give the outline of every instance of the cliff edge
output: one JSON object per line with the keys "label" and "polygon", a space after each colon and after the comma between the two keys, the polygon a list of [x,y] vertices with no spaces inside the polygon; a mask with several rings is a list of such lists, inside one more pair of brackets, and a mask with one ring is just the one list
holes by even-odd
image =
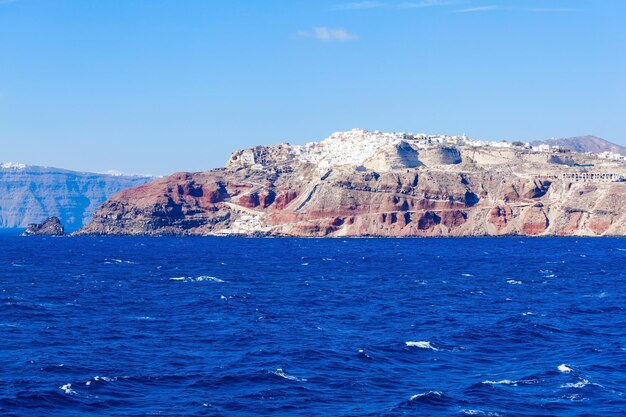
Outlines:
{"label": "cliff edge", "polygon": [[179,173],[122,192],[107,200],[96,212],[91,222],[75,234],[116,235],[242,235],[251,236],[479,236],[521,235],[534,236],[626,236],[626,162],[557,149],[537,150],[531,147],[473,141],[464,137],[434,136],[372,132],[356,129],[349,132],[339,132],[322,141],[299,146],[284,144],[254,147],[233,153],[225,168],[195,173]]}

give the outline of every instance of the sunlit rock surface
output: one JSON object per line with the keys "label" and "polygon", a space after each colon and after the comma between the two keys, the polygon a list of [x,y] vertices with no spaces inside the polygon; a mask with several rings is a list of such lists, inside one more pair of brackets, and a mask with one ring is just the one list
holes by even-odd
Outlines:
{"label": "sunlit rock surface", "polygon": [[225,168],[196,173],[179,173],[124,191],[105,202],[88,225],[78,234],[161,235],[367,236],[587,235],[591,236],[626,235],[626,162],[558,149],[538,150],[523,144],[489,143],[456,136],[437,136],[374,132],[355,129],[348,132],[338,132],[321,141],[299,146],[285,144],[255,147],[233,153]]}

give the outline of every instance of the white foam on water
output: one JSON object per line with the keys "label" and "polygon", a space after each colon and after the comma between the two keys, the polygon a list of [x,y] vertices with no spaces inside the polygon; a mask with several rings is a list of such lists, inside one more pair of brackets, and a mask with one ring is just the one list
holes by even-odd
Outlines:
{"label": "white foam on water", "polygon": [[473,409],[464,409],[461,411],[464,415],[473,416],[477,415],[482,416],[498,417],[502,415],[496,412],[485,412],[481,410]]}
{"label": "white foam on water", "polygon": [[522,281],[510,279],[510,280],[505,281],[509,284],[514,285],[521,285],[522,283]]}
{"label": "white foam on water", "polygon": [[72,387],[71,383],[69,383],[59,387],[65,394],[70,395],[76,394],[76,390],[75,392],[71,387]]}
{"label": "white foam on water", "polygon": [[422,397],[427,396],[442,397],[443,395],[443,393],[439,391],[430,391],[423,393],[419,393],[414,395],[409,398],[409,401],[414,401]]}
{"label": "white foam on water", "polygon": [[503,379],[505,380],[496,381],[492,381],[488,380],[481,382],[482,384],[489,385],[505,385],[510,386],[527,385],[539,383],[539,381],[535,379],[519,380],[515,380]]}
{"label": "white foam on water", "polygon": [[287,374],[282,368],[279,368],[275,370],[277,371],[272,372],[272,373],[285,379],[295,381],[301,382],[305,382],[308,380],[304,378],[299,378],[295,376]]}
{"label": "white foam on water", "polygon": [[[560,386],[563,388],[574,388],[579,389],[577,388],[582,388],[590,384],[590,382],[586,379],[582,379],[575,383],[568,383]],[[595,385],[597,384],[593,384],[591,385]]]}
{"label": "white foam on water", "polygon": [[358,352],[360,356],[370,359],[372,359],[370,355],[367,354],[364,349],[358,349]]}
{"label": "white foam on water", "polygon": [[110,382],[117,381],[117,377],[96,376],[92,379],[94,379],[94,381],[99,381],[101,380],[106,382]]}
{"label": "white foam on water", "polygon": [[[92,385],[92,383],[101,381],[108,382],[114,382],[118,380],[118,377],[97,376],[96,376],[93,377],[93,378],[85,382],[85,385],[88,386]],[[123,379],[127,377],[121,377]]]}
{"label": "white foam on water", "polygon": [[209,276],[203,275],[205,276],[200,276],[195,279],[195,281],[209,281],[222,283],[226,281],[213,276]]}
{"label": "white foam on water", "polygon": [[168,278],[173,281],[192,282],[197,282],[208,281],[222,283],[226,281],[213,276],[203,275],[202,276],[194,277],[176,277]]}
{"label": "white foam on water", "polygon": [[564,373],[568,373],[572,372],[572,369],[568,366],[565,364],[560,364],[557,368],[560,372]]}
{"label": "white foam on water", "polygon": [[430,349],[436,351],[440,350],[436,348],[428,341],[407,341],[408,342],[405,342],[406,346],[411,347],[415,347],[425,349]]}
{"label": "white foam on water", "polygon": [[468,273],[464,273],[460,275],[463,275],[461,276],[468,277],[473,277],[473,275]]}
{"label": "white foam on water", "polygon": [[136,264],[136,262],[129,261],[120,259],[112,258],[110,259],[105,259],[105,264]]}

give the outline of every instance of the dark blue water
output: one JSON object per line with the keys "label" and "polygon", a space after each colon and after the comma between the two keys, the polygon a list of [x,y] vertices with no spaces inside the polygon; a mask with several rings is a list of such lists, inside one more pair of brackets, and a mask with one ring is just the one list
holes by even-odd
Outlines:
{"label": "dark blue water", "polygon": [[195,238],[22,238],[4,235],[0,237],[0,414],[21,416],[68,415],[120,416],[321,415],[337,416],[456,415],[594,415],[626,415],[626,239],[363,239],[359,240]]}

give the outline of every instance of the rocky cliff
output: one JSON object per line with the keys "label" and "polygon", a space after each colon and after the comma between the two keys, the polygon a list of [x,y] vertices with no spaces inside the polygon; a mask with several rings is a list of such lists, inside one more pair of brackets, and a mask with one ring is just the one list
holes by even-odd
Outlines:
{"label": "rocky cliff", "polygon": [[477,142],[448,138],[434,140],[430,137],[354,130],[335,134],[323,141],[300,146],[287,145],[261,146],[235,152],[224,168],[195,173],[178,173],[141,186],[123,191],[104,203],[87,226],[77,234],[159,235],[362,236],[474,236],[497,235],[561,236],[580,235],[595,236],[626,235],[626,162],[611,161],[580,153],[536,152],[522,148],[495,146],[475,146]]}
{"label": "rocky cliff", "polygon": [[0,228],[24,227],[52,216],[58,217],[69,230],[78,229],[90,220],[96,209],[107,199],[124,189],[134,187],[152,181],[152,177],[127,176],[77,172],[62,169],[3,163],[0,167]]}

